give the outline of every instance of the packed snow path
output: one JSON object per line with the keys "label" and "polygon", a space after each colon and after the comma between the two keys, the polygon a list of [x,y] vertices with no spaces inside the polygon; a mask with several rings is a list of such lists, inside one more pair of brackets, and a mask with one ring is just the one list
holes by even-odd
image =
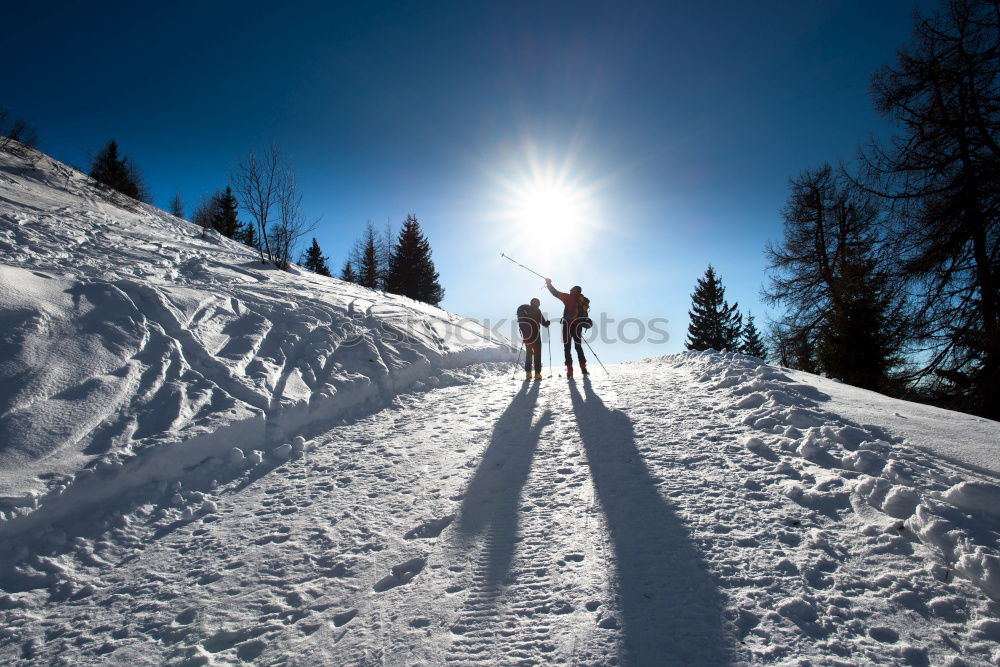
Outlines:
{"label": "packed snow path", "polygon": [[[4,584],[0,660],[64,664],[108,663],[413,664],[697,664],[819,662],[906,664],[982,664],[998,659],[999,607],[896,520],[859,502],[866,478],[808,450],[797,454],[769,444],[756,424],[764,407],[755,398],[736,408],[724,368],[741,370],[744,382],[769,366],[717,364],[715,375],[697,358],[683,357],[613,368],[614,377],[522,383],[495,371],[468,374],[460,385],[400,396],[385,411],[332,428],[308,443],[301,457],[264,459],[207,491],[196,469],[157,497],[136,496],[107,518],[110,525],[63,536],[64,546],[35,551]],[[896,464],[916,476],[919,462],[946,476],[948,467],[896,447]],[[785,416],[801,423],[819,410],[801,405]],[[861,434],[864,429],[841,422],[841,434]]]}

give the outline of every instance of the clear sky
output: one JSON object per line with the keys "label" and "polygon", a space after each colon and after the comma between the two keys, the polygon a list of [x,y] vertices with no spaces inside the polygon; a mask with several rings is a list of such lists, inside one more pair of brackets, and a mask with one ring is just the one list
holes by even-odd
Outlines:
{"label": "clear sky", "polygon": [[227,184],[229,167],[273,138],[297,173],[308,215],[321,219],[315,234],[336,271],[367,220],[398,225],[408,212],[417,215],[431,242],[449,310],[479,318],[510,317],[517,305],[537,295],[553,315],[558,302],[540,291],[541,281],[499,257],[502,250],[553,279],[561,290],[580,283],[597,311],[615,320],[665,318],[670,341],[658,345],[594,342],[598,355],[610,362],[682,350],[692,287],[711,261],[723,279],[729,299],[767,319],[758,294],[765,278],[764,243],[781,235],[779,211],[787,196],[787,178],[818,164],[852,158],[859,144],[888,130],[869,102],[868,79],[909,38],[915,1],[784,0],[697,2],[486,2],[413,2],[16,3],[5,8],[0,56],[6,64],[0,102],[38,129],[41,149],[79,168],[111,137],[138,163],[162,208],[178,190],[189,210],[199,197]]}

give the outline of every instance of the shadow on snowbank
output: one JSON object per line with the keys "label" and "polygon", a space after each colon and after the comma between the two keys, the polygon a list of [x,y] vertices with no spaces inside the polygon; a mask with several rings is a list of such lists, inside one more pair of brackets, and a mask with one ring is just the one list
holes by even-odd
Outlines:
{"label": "shadow on snowbank", "polygon": [[532,424],[539,391],[539,383],[525,383],[495,424],[489,444],[483,455],[476,473],[467,486],[456,526],[456,534],[462,539],[485,532],[485,551],[480,561],[484,569],[485,586],[489,590],[498,589],[507,577],[512,561],[518,529],[518,506],[522,488],[525,484],[542,431],[551,421],[551,411],[546,411]]}
{"label": "shadow on snowbank", "polygon": [[727,664],[734,660],[731,638],[723,631],[721,594],[705,569],[702,558],[692,543],[686,528],[657,490],[657,485],[637,449],[632,422],[623,412],[609,409],[594,392],[589,379],[583,379],[583,396],[574,381],[569,383],[572,404],[586,453],[597,497],[606,518],[614,551],[615,578],[623,635],[620,657],[623,665],[704,664]]}

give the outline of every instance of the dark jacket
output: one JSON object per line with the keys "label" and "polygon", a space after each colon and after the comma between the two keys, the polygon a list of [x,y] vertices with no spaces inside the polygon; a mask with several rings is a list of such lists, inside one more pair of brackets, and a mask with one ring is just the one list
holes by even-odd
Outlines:
{"label": "dark jacket", "polygon": [[533,343],[540,340],[540,326],[548,327],[550,322],[544,318],[539,308],[531,306],[530,304],[523,304],[517,308],[518,325],[521,335],[525,343]]}

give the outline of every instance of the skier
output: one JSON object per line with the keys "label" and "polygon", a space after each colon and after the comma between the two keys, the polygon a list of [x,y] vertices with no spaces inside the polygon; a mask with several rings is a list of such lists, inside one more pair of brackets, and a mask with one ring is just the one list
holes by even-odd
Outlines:
{"label": "skier", "polygon": [[526,380],[532,380],[531,368],[533,363],[535,372],[534,380],[542,380],[542,347],[540,331],[541,326],[549,327],[550,322],[544,318],[540,310],[540,299],[532,298],[529,304],[523,304],[517,308],[518,325],[525,349],[525,364]]}
{"label": "skier", "polygon": [[581,286],[575,286],[571,289],[569,294],[560,292],[553,287],[551,279],[546,278],[545,283],[552,295],[564,303],[562,336],[563,340],[567,379],[573,377],[573,367],[571,349],[571,345],[575,344],[579,365],[583,376],[589,375],[586,365],[586,360],[581,342],[582,330],[593,325],[588,315],[590,300],[583,295]]}

